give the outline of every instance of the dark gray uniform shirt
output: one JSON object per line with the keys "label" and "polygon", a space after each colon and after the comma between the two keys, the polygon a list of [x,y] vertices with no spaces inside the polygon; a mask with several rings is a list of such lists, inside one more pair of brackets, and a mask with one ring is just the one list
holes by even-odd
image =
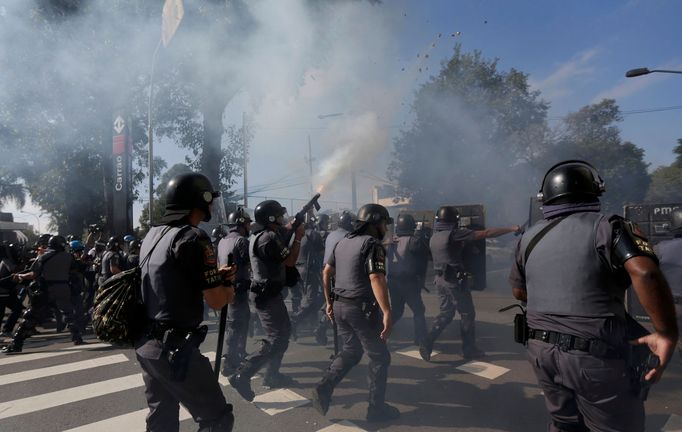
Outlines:
{"label": "dark gray uniform shirt", "polygon": [[[529,311],[527,316],[529,327],[534,329],[554,331],[572,335],[587,339],[597,338],[615,344],[621,344],[625,336],[625,323],[620,317],[599,317],[565,316],[537,313]],[[603,217],[596,228],[594,248],[605,267],[612,269],[614,278],[626,278],[623,273],[618,274],[612,262],[613,231],[607,217]],[[512,266],[508,280],[511,286],[526,289],[526,280],[523,259],[520,249],[522,239],[520,239],[516,249],[515,262]],[[623,290],[627,289],[627,283],[623,284]]]}
{"label": "dark gray uniform shirt", "polygon": [[250,277],[249,243],[248,239],[235,230],[228,233],[228,235],[221,239],[218,245],[218,265],[221,267],[228,264],[228,256],[232,253],[234,262],[237,266],[236,281],[248,281]]}
{"label": "dark gray uniform shirt", "polygon": [[263,283],[267,282],[279,284],[283,287],[286,277],[286,272],[284,263],[290,252],[280,233],[269,230],[265,230],[252,235],[249,242],[249,250],[252,273],[252,283]]}
{"label": "dark gray uniform shirt", "polygon": [[[218,271],[216,259],[209,236],[199,228],[191,226],[172,227],[159,242],[148,261],[141,268],[143,298],[149,318],[183,329],[194,329],[203,321],[203,290],[214,288],[222,284]],[[142,245],[140,255],[146,257],[168,226],[157,226],[152,228],[145,238]]]}
{"label": "dark gray uniform shirt", "polygon": [[342,228],[337,228],[337,229],[329,233],[325,241],[325,248],[323,260],[323,264],[327,263],[337,243],[350,232]]}
{"label": "dark gray uniform shirt", "polygon": [[374,298],[369,277],[372,273],[386,274],[385,255],[385,249],[379,240],[369,235],[351,235],[339,241],[333,251],[327,263],[325,263],[336,269],[334,293],[345,298]]}

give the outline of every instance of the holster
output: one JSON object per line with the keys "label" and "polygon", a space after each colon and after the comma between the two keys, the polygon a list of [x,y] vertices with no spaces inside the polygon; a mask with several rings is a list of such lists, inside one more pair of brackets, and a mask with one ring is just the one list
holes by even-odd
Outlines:
{"label": "holster", "polygon": [[257,308],[271,298],[276,296],[282,292],[283,286],[278,283],[274,283],[269,281],[265,282],[257,282],[251,281],[250,289],[255,295],[254,301]]}
{"label": "holster", "polygon": [[192,349],[198,348],[205,338],[208,330],[208,326],[204,325],[194,330],[190,331],[174,328],[170,328],[164,331],[161,340],[163,347],[163,352],[169,362],[171,375],[170,376],[171,380],[176,381],[184,381],[189,365],[191,359]]}
{"label": "holster", "polygon": [[514,320],[514,338],[515,342],[525,345],[527,344],[529,337],[529,329],[527,321],[527,317],[525,313],[520,313],[515,315]]}
{"label": "holster", "polygon": [[[652,369],[659,366],[660,360],[649,348],[647,345],[632,345],[626,342],[626,348],[625,357],[630,372],[631,390],[636,397],[643,401],[647,399],[649,391],[654,382],[645,380],[646,374]],[[651,333],[627,313],[626,315],[627,337],[628,340],[638,339]]]}

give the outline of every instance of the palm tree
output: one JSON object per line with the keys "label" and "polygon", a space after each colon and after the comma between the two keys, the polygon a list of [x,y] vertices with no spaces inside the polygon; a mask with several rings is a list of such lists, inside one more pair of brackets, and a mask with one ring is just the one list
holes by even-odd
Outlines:
{"label": "palm tree", "polygon": [[12,181],[6,178],[0,178],[0,205],[5,205],[11,201],[15,203],[18,208],[22,208],[26,202],[26,192],[24,186],[16,181],[17,180]]}

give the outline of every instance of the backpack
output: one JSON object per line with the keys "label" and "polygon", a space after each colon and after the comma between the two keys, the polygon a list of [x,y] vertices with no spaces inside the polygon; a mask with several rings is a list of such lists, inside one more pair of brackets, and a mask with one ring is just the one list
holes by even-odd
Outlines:
{"label": "backpack", "polygon": [[155,248],[171,227],[167,227],[145,257],[138,266],[115,274],[98,287],[95,297],[92,318],[93,330],[100,341],[122,345],[133,345],[136,338],[144,331],[147,321],[146,312],[142,299],[142,283],[141,268],[147,262]]}

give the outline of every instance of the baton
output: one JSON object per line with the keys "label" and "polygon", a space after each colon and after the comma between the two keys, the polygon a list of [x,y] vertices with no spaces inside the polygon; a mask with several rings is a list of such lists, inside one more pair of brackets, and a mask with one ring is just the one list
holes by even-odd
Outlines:
{"label": "baton", "polygon": [[[220,370],[221,368],[222,354],[224,342],[224,337],[226,329],[227,312],[228,308],[228,304],[227,304],[221,308],[219,322],[218,340],[217,342],[216,355],[214,367],[214,373],[216,377],[219,377]],[[228,261],[227,265],[231,267],[233,260],[233,255],[228,253]]]}

